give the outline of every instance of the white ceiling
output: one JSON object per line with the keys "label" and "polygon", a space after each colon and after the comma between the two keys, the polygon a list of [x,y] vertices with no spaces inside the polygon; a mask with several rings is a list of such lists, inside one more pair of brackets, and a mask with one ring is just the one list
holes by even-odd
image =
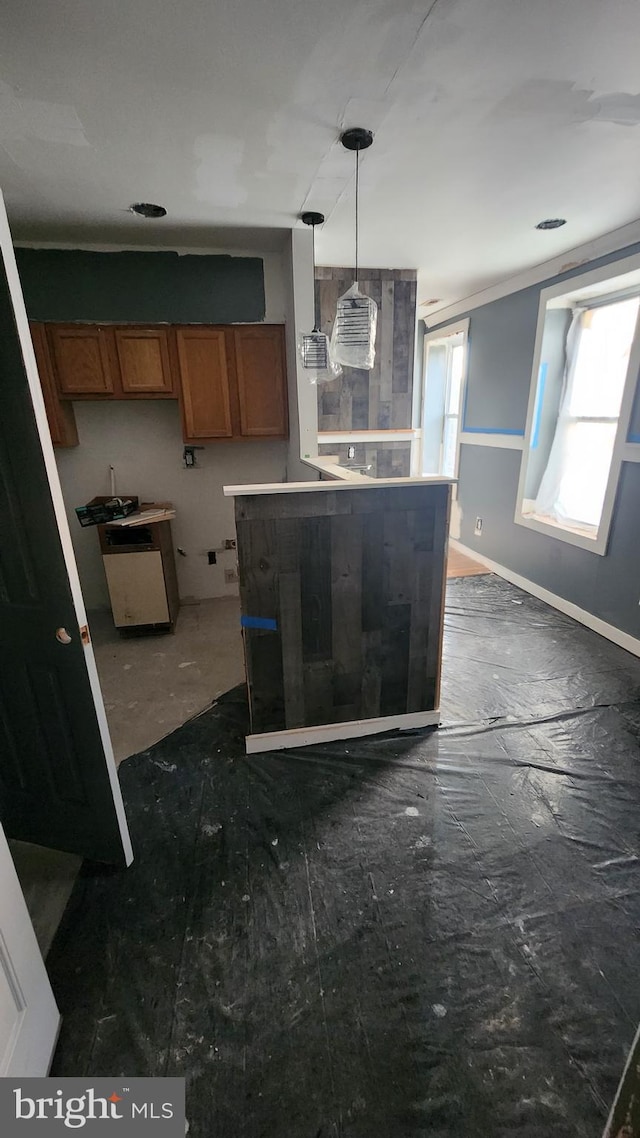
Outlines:
{"label": "white ceiling", "polygon": [[[361,158],[361,261],[367,265],[419,268],[422,296],[452,301],[630,222],[640,216],[640,71],[640,4],[635,0],[411,0],[159,0],[4,0],[0,21],[0,177],[15,235],[21,240],[236,247],[275,243],[305,207],[324,211],[328,221],[316,237],[320,264],[349,264],[353,248],[353,157],[335,141],[344,126],[361,125],[376,131],[374,147]],[[138,219],[126,211],[135,200],[161,202],[169,213],[160,223]],[[535,231],[535,222],[549,216],[567,217],[568,225],[554,232]]]}

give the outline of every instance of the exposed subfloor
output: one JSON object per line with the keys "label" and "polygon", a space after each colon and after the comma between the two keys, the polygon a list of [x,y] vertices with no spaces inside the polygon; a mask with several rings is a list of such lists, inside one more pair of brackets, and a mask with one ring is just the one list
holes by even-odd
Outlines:
{"label": "exposed subfloor", "polygon": [[150,746],[211,704],[222,693],[244,681],[244,664],[240,625],[239,598],[230,597],[206,600],[181,606],[175,633],[158,633],[142,635],[122,634],[114,627],[110,612],[90,613],[90,625],[99,676],[115,755],[117,762]]}
{"label": "exposed subfloor", "polygon": [[53,1075],[185,1075],[190,1138],[427,1138],[545,1138],[598,1138],[640,1016],[637,950],[640,909],[638,810],[640,805],[640,661],[496,577],[487,575],[453,581],[447,591],[442,728],[435,732],[415,732],[248,757],[242,752],[248,712],[242,687],[119,769],[137,859],[127,872],[82,871],[47,962],[64,1019]]}

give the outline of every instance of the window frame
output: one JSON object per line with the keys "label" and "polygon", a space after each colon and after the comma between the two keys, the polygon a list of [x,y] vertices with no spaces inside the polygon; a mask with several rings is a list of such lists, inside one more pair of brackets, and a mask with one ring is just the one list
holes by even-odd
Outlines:
{"label": "window frame", "polygon": [[422,375],[420,409],[420,443],[419,468],[421,473],[423,466],[423,433],[427,387],[427,365],[429,345],[435,343],[446,344],[455,337],[462,336],[461,341],[465,351],[457,414],[447,413],[447,408],[451,379],[451,368],[448,360],[445,396],[443,406],[442,427],[439,466],[442,467],[445,427],[446,419],[457,418],[458,422],[455,457],[454,473],[450,476],[454,482],[454,497],[456,496],[460,462],[461,438],[464,428],[464,411],[466,403],[469,357],[469,334],[470,318],[466,317],[453,322],[443,328],[439,327],[425,333],[423,340],[422,359]]}
{"label": "window frame", "polygon": [[526,424],[522,449],[514,519],[515,524],[602,556],[606,556],[615,502],[629,429],[640,369],[640,313],[638,318],[630,352],[609,474],[597,536],[593,537],[550,523],[524,516],[522,512],[527,468],[534,428],[545,317],[549,301],[580,289],[611,280],[640,269],[640,253],[629,257],[613,261],[599,268],[567,278],[540,291]]}

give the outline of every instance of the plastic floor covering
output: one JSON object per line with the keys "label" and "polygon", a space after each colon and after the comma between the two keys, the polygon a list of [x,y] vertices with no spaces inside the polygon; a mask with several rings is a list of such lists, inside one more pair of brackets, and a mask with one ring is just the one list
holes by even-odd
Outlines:
{"label": "plastic floor covering", "polygon": [[600,1137],[640,1016],[639,939],[640,661],[496,577],[482,576],[451,582],[448,587],[441,729],[248,757],[242,752],[248,709],[241,689],[119,769],[137,860],[126,873],[84,869],[47,962],[64,1020],[52,1073],[59,1075],[185,1075],[190,1138],[539,1138]]}

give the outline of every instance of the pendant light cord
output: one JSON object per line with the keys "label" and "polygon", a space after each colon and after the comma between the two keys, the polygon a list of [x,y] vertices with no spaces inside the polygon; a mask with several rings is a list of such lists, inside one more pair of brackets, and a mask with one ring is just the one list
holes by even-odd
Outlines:
{"label": "pendant light cord", "polygon": [[359,146],[355,151],[355,283],[358,284],[359,236]]}
{"label": "pendant light cord", "polygon": [[314,295],[313,299],[314,311],[314,319],[312,332],[314,333],[319,332],[318,325],[316,300],[315,296],[316,284],[315,271],[316,273],[315,248],[315,222],[312,226],[312,252],[313,274],[313,287]]}

